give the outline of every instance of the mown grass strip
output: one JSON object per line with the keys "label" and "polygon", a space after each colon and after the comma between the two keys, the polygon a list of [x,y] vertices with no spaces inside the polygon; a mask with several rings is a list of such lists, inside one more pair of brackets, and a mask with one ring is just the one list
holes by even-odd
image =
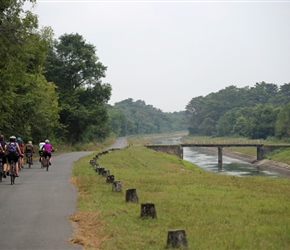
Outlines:
{"label": "mown grass strip", "polygon": [[[88,222],[82,230],[83,243],[86,249],[95,249],[97,243],[99,249],[108,250],[119,249],[165,249],[166,243],[167,231],[177,229],[185,229],[186,231],[189,249],[290,249],[290,180],[259,177],[238,177],[214,174],[202,170],[194,165],[181,159],[142,147],[133,145],[126,149],[112,152],[101,156],[98,162],[103,167],[110,170],[111,174],[115,175],[115,180],[121,180],[124,192],[118,193],[112,192],[112,185],[106,183],[105,178],[97,174],[89,163],[93,156],[84,157],[77,162],[73,170],[73,178],[79,190],[78,207],[79,213],[92,218],[85,218]],[[140,204],[150,202],[155,204],[158,219],[140,219]],[[125,189],[136,188],[139,199],[139,204],[125,202]]]}

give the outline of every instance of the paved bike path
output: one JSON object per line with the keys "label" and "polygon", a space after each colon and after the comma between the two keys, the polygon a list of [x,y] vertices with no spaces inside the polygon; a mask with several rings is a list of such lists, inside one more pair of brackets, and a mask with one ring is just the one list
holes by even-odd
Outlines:
{"label": "paved bike path", "polygon": [[83,249],[78,245],[73,245],[67,241],[71,238],[74,230],[72,224],[68,219],[69,215],[76,211],[77,190],[75,189],[74,185],[69,182],[73,164],[79,158],[86,155],[92,154],[94,152],[73,152],[54,156],[49,171],[40,168],[40,163],[35,161],[31,169],[28,169],[26,164],[24,169],[19,173],[20,177],[16,178],[15,185],[10,185],[10,178],[4,179],[0,186],[0,249],[31,250],[60,250]]}

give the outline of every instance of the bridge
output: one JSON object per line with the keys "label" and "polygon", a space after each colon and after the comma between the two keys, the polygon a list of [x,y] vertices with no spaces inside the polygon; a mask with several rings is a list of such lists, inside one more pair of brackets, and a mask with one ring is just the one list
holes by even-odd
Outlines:
{"label": "bridge", "polygon": [[257,151],[257,160],[262,160],[266,154],[273,151],[278,149],[289,148],[290,146],[290,145],[285,144],[275,145],[267,145],[260,143],[182,143],[180,144],[165,145],[161,144],[155,144],[144,145],[148,148],[149,148],[166,153],[177,156],[182,159],[183,159],[183,148],[186,147],[204,147],[202,148],[214,147],[218,149],[218,165],[222,165],[223,161],[222,158],[223,148],[226,147],[256,147]]}

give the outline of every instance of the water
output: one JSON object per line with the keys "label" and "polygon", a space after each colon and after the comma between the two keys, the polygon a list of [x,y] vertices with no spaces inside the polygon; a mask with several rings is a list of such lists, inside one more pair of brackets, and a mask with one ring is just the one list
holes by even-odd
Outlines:
{"label": "water", "polygon": [[[183,159],[193,163],[205,170],[211,172],[236,176],[264,176],[273,178],[285,176],[281,173],[277,172],[273,170],[264,170],[254,165],[241,160],[229,157],[223,155],[223,165],[221,166],[218,165],[218,150],[212,152],[201,148],[187,147],[183,147]],[[161,140],[161,139],[154,141],[154,143],[159,144],[178,144],[180,137],[170,138]]]}
{"label": "water", "polygon": [[184,153],[183,159],[195,164],[201,168],[211,172],[236,176],[255,176],[278,177],[282,177],[283,174],[270,170],[264,170],[252,164],[245,162],[241,160],[225,156],[223,156],[223,162],[222,166],[218,166],[218,158],[217,153],[207,151],[200,148],[187,148],[187,147],[183,149],[183,155]]}

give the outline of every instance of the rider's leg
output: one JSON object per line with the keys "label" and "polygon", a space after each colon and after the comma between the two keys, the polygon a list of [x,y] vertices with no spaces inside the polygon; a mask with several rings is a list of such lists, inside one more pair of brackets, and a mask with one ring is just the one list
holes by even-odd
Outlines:
{"label": "rider's leg", "polygon": [[19,156],[20,158],[20,166],[18,166],[23,168],[24,166],[24,156]]}
{"label": "rider's leg", "polygon": [[9,170],[6,169],[8,169],[7,162],[7,156],[4,156],[3,159],[3,169],[5,173]]}
{"label": "rider's leg", "polygon": [[[15,170],[16,176],[18,176],[19,168],[20,167],[22,166],[18,166],[18,157],[16,157],[14,158],[15,162]],[[21,161],[20,160],[20,162],[21,162]]]}
{"label": "rider's leg", "polygon": [[4,163],[5,155],[3,155],[2,157],[1,155],[2,161],[3,173],[3,177],[6,178],[6,169],[7,167],[5,161]]}
{"label": "rider's leg", "polygon": [[42,160],[42,151],[39,151],[39,162],[43,161]]}
{"label": "rider's leg", "polygon": [[6,175],[9,175],[10,173],[11,159],[12,161],[11,156],[7,157],[9,156],[6,157],[7,161],[7,166]]}

